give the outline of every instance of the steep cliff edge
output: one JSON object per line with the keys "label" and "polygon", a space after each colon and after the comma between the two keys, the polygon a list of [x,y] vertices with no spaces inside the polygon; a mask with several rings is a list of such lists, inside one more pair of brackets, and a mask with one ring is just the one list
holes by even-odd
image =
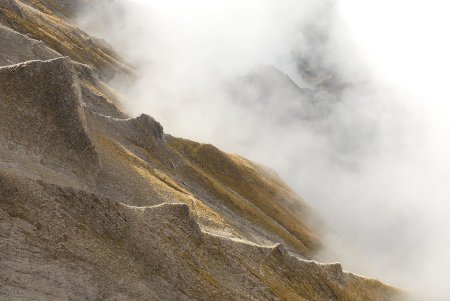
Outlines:
{"label": "steep cliff edge", "polygon": [[148,114],[132,118],[121,112],[118,94],[103,82],[116,73],[133,73],[113,52],[95,46],[68,23],[69,12],[62,11],[64,1],[28,1],[0,0],[0,40],[8,43],[0,45],[0,181],[0,300],[394,300],[400,295],[397,290],[376,280],[357,276],[343,270],[339,264],[322,264],[313,260],[315,252],[321,247],[313,212],[306,203],[278,178],[257,165],[239,156],[225,153],[212,146],[198,143],[165,134],[162,126]]}

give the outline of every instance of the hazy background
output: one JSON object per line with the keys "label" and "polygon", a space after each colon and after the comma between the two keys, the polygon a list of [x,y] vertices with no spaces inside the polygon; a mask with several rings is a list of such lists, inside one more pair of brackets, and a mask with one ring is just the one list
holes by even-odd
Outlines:
{"label": "hazy background", "polygon": [[80,26],[110,42],[135,64],[141,75],[137,83],[127,89],[130,98],[125,108],[133,115],[146,112],[161,122],[168,133],[216,145],[229,152],[235,152],[273,168],[323,216],[329,227],[327,242],[333,252],[323,254],[325,260],[342,260],[346,269],[366,275],[375,276],[387,282],[447,300],[450,296],[450,221],[449,217],[450,177],[450,133],[448,75],[450,60],[448,4],[444,1],[279,0],[178,1],[174,0],[113,0],[89,9],[80,16]]}

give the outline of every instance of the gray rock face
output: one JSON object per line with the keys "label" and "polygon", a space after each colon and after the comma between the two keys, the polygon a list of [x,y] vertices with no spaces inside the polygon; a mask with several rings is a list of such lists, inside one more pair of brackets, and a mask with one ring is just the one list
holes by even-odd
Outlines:
{"label": "gray rock face", "polygon": [[153,139],[159,142],[165,142],[165,140],[163,128],[160,123],[150,116],[142,114],[136,118],[130,119],[129,123],[133,127],[139,132],[138,136],[142,138],[135,138],[138,139],[134,142],[137,144],[145,145],[149,143],[145,139]]}
{"label": "gray rock face", "polygon": [[0,68],[0,122],[0,138],[4,146],[13,143],[23,146],[27,151],[40,158],[39,162],[45,166],[67,170],[78,173],[82,170],[94,171],[99,164],[99,159],[88,135],[82,106],[80,85],[71,62],[69,58],[60,58],[48,61],[34,61]]}
{"label": "gray rock face", "polygon": [[15,64],[30,60],[48,60],[62,56],[61,55],[45,46],[42,41],[38,41],[30,38],[0,24],[0,40],[2,41],[0,44],[0,66]]}

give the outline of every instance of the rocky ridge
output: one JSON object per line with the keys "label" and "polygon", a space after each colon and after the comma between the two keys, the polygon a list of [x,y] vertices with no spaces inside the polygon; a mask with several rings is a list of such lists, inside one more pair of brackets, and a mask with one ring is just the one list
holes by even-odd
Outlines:
{"label": "rocky ridge", "polygon": [[132,118],[121,112],[119,95],[105,82],[117,73],[133,76],[133,71],[110,49],[96,43],[96,39],[69,24],[71,14],[61,11],[64,1],[28,1],[0,0],[0,101],[0,300],[393,300],[400,295],[397,290],[376,280],[358,276],[342,270],[341,264],[322,264],[314,261],[314,254],[321,246],[318,227],[309,206],[277,177],[258,165],[236,155],[225,153],[212,146],[174,137],[165,133],[162,126],[147,114]]}

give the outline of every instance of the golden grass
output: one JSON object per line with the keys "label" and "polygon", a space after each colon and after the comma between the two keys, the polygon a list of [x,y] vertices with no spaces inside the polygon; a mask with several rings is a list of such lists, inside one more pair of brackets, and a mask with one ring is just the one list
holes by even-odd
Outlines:
{"label": "golden grass", "polygon": [[[220,228],[226,228],[231,229],[231,227],[221,215],[198,199],[189,191],[185,187],[181,187],[175,180],[163,171],[150,166],[149,164],[142,159],[138,157],[133,153],[106,136],[100,135],[98,137],[101,148],[113,162],[121,161],[126,166],[130,167],[130,171],[134,171],[134,177],[140,177],[146,180],[148,184],[160,191],[171,194],[173,201],[182,202],[188,205],[197,218],[203,221],[207,221],[209,225],[215,225]],[[161,164],[157,158],[151,158],[153,164],[157,165]]]}
{"label": "golden grass", "polygon": [[13,28],[17,28],[22,34],[28,34],[34,39],[43,41],[49,47],[63,55],[67,56],[76,61],[87,64],[104,73],[111,73],[119,71],[125,74],[132,74],[131,69],[121,63],[118,55],[112,50],[97,45],[90,40],[89,36],[73,26],[60,19],[52,13],[43,13],[17,1],[22,10],[24,17],[23,18],[15,12],[7,9],[0,10],[4,18],[11,24]]}
{"label": "golden grass", "polygon": [[239,208],[248,218],[284,239],[288,244],[304,254],[312,254],[320,244],[315,234],[302,223],[301,216],[295,215],[291,209],[292,205],[282,199],[295,200],[299,206],[304,205],[298,197],[295,199],[295,194],[276,180],[262,173],[246,160],[238,156],[223,153],[212,146],[199,144],[185,139],[171,138],[169,142],[170,146],[181,155],[189,159],[191,166],[207,180],[207,185],[224,199]]}
{"label": "golden grass", "polygon": [[34,7],[47,14],[50,15],[56,16],[55,12],[59,13],[65,17],[73,17],[75,13],[75,12],[69,10],[58,1],[52,0],[28,0],[28,3]]}

